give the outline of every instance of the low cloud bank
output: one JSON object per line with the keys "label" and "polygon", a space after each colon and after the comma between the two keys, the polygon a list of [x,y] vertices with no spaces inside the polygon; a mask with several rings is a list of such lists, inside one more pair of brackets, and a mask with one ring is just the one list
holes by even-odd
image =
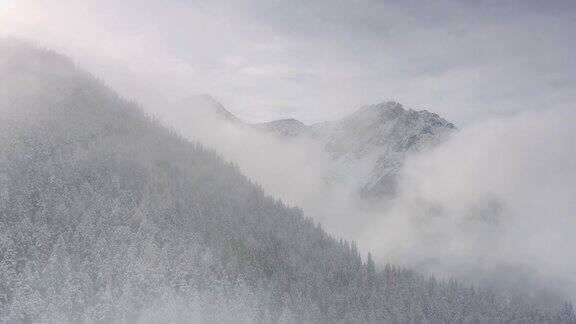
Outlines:
{"label": "low cloud bank", "polygon": [[574,148],[576,114],[564,111],[531,112],[485,122],[462,129],[440,146],[409,158],[401,174],[399,196],[393,200],[376,204],[363,201],[344,185],[326,185],[322,176],[329,159],[317,144],[303,141],[284,142],[248,127],[222,121],[215,117],[199,118],[197,107],[179,107],[174,114],[167,113],[164,121],[186,136],[213,148],[226,158],[237,163],[241,171],[260,184],[269,193],[303,209],[305,213],[319,221],[330,233],[357,241],[363,252],[371,251],[380,263],[393,262],[443,277],[452,276],[485,286],[499,287],[530,294],[535,298],[576,298],[576,262],[572,252],[576,242],[576,154]]}
{"label": "low cloud bank", "polygon": [[364,229],[364,224],[373,218],[373,206],[368,206],[357,197],[352,189],[342,184],[327,185],[325,180],[326,170],[330,161],[323,148],[317,143],[307,140],[283,141],[270,134],[265,133],[245,124],[227,121],[220,118],[210,104],[190,105],[188,99],[184,101],[168,105],[171,109],[165,109],[161,119],[167,125],[186,137],[214,149],[226,159],[237,164],[241,171],[264,188],[267,193],[281,199],[288,204],[302,208],[307,215],[322,223],[331,233],[349,239],[355,239]]}
{"label": "low cloud bank", "polygon": [[538,297],[543,297],[551,292],[560,293],[560,297],[576,299],[576,260],[574,256],[576,220],[576,151],[574,147],[576,114],[572,112],[547,111],[526,113],[483,123],[463,129],[438,148],[410,158],[405,165],[400,182],[400,193],[390,210],[376,219],[358,239],[371,250],[376,251],[379,257],[441,275],[449,275],[516,289],[533,288],[528,291]]}

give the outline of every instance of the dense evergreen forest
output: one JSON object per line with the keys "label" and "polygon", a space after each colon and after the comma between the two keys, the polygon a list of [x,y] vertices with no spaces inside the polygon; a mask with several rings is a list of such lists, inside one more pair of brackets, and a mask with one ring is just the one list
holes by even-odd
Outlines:
{"label": "dense evergreen forest", "polygon": [[396,266],[376,267],[370,256],[362,258],[354,243],[332,237],[301,211],[265,194],[261,188],[241,174],[234,164],[224,161],[217,153],[185,139],[144,114],[138,105],[124,99],[65,57],[12,40],[0,41],[0,321],[11,323],[30,322],[106,322],[327,323],[576,323],[570,302],[552,309],[524,303],[521,298],[500,295],[467,286],[452,280],[437,280]]}

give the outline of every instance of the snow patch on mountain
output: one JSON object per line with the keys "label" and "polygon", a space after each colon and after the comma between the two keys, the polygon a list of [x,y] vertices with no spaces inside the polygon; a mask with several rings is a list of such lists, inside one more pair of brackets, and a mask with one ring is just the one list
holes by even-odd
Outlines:
{"label": "snow patch on mountain", "polygon": [[282,139],[298,137],[308,131],[309,127],[299,121],[295,119],[283,119],[274,121],[256,124],[252,125],[257,129],[273,133],[279,135]]}
{"label": "snow patch on mountain", "polygon": [[326,122],[308,126],[294,119],[281,120],[254,125],[256,128],[272,133],[285,140],[296,138],[308,138],[321,144],[332,161],[327,168],[325,177],[329,183],[344,183],[352,187],[365,198],[375,198],[395,194],[397,175],[406,157],[410,154],[436,146],[444,140],[449,133],[456,129],[454,125],[436,114],[424,110],[418,111],[405,108],[397,102],[389,101],[362,107],[352,114],[334,122]]}

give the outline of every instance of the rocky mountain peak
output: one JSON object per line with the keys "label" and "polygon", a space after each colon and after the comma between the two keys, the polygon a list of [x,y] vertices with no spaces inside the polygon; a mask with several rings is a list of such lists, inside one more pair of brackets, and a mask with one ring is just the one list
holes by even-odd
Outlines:
{"label": "rocky mountain peak", "polygon": [[264,131],[273,133],[278,135],[282,138],[287,138],[300,136],[300,135],[308,130],[308,126],[307,126],[298,120],[290,118],[291,119],[284,119],[268,122],[256,124],[252,125],[256,128]]}
{"label": "rocky mountain peak", "polygon": [[386,101],[377,104],[369,105],[364,106],[358,109],[352,116],[366,116],[375,117],[379,119],[394,119],[407,112],[402,105],[397,102],[391,101]]}
{"label": "rocky mountain peak", "polygon": [[436,114],[425,110],[406,109],[400,103],[393,101],[384,101],[376,104],[363,106],[351,114],[339,120],[306,126],[295,120],[282,120],[259,124],[258,128],[285,138],[300,136],[308,137],[313,141],[320,143],[333,162],[327,171],[327,177],[334,181],[347,183],[355,188],[365,197],[380,197],[394,194],[397,175],[406,157],[410,154],[438,145],[456,127]]}

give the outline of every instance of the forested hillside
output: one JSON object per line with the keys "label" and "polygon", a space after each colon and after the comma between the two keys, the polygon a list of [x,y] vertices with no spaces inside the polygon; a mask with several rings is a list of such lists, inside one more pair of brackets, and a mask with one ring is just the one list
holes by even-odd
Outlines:
{"label": "forested hillside", "polygon": [[65,57],[11,40],[3,40],[0,47],[0,320],[11,323],[28,322],[235,322],[292,322],[495,323],[575,323],[576,319],[570,303],[549,309],[523,303],[520,298],[499,296],[452,281],[438,281],[395,266],[376,267],[369,256],[363,260],[354,244],[330,236],[299,210],[269,196],[216,153],[184,139],[144,114],[137,105],[125,100]]}

